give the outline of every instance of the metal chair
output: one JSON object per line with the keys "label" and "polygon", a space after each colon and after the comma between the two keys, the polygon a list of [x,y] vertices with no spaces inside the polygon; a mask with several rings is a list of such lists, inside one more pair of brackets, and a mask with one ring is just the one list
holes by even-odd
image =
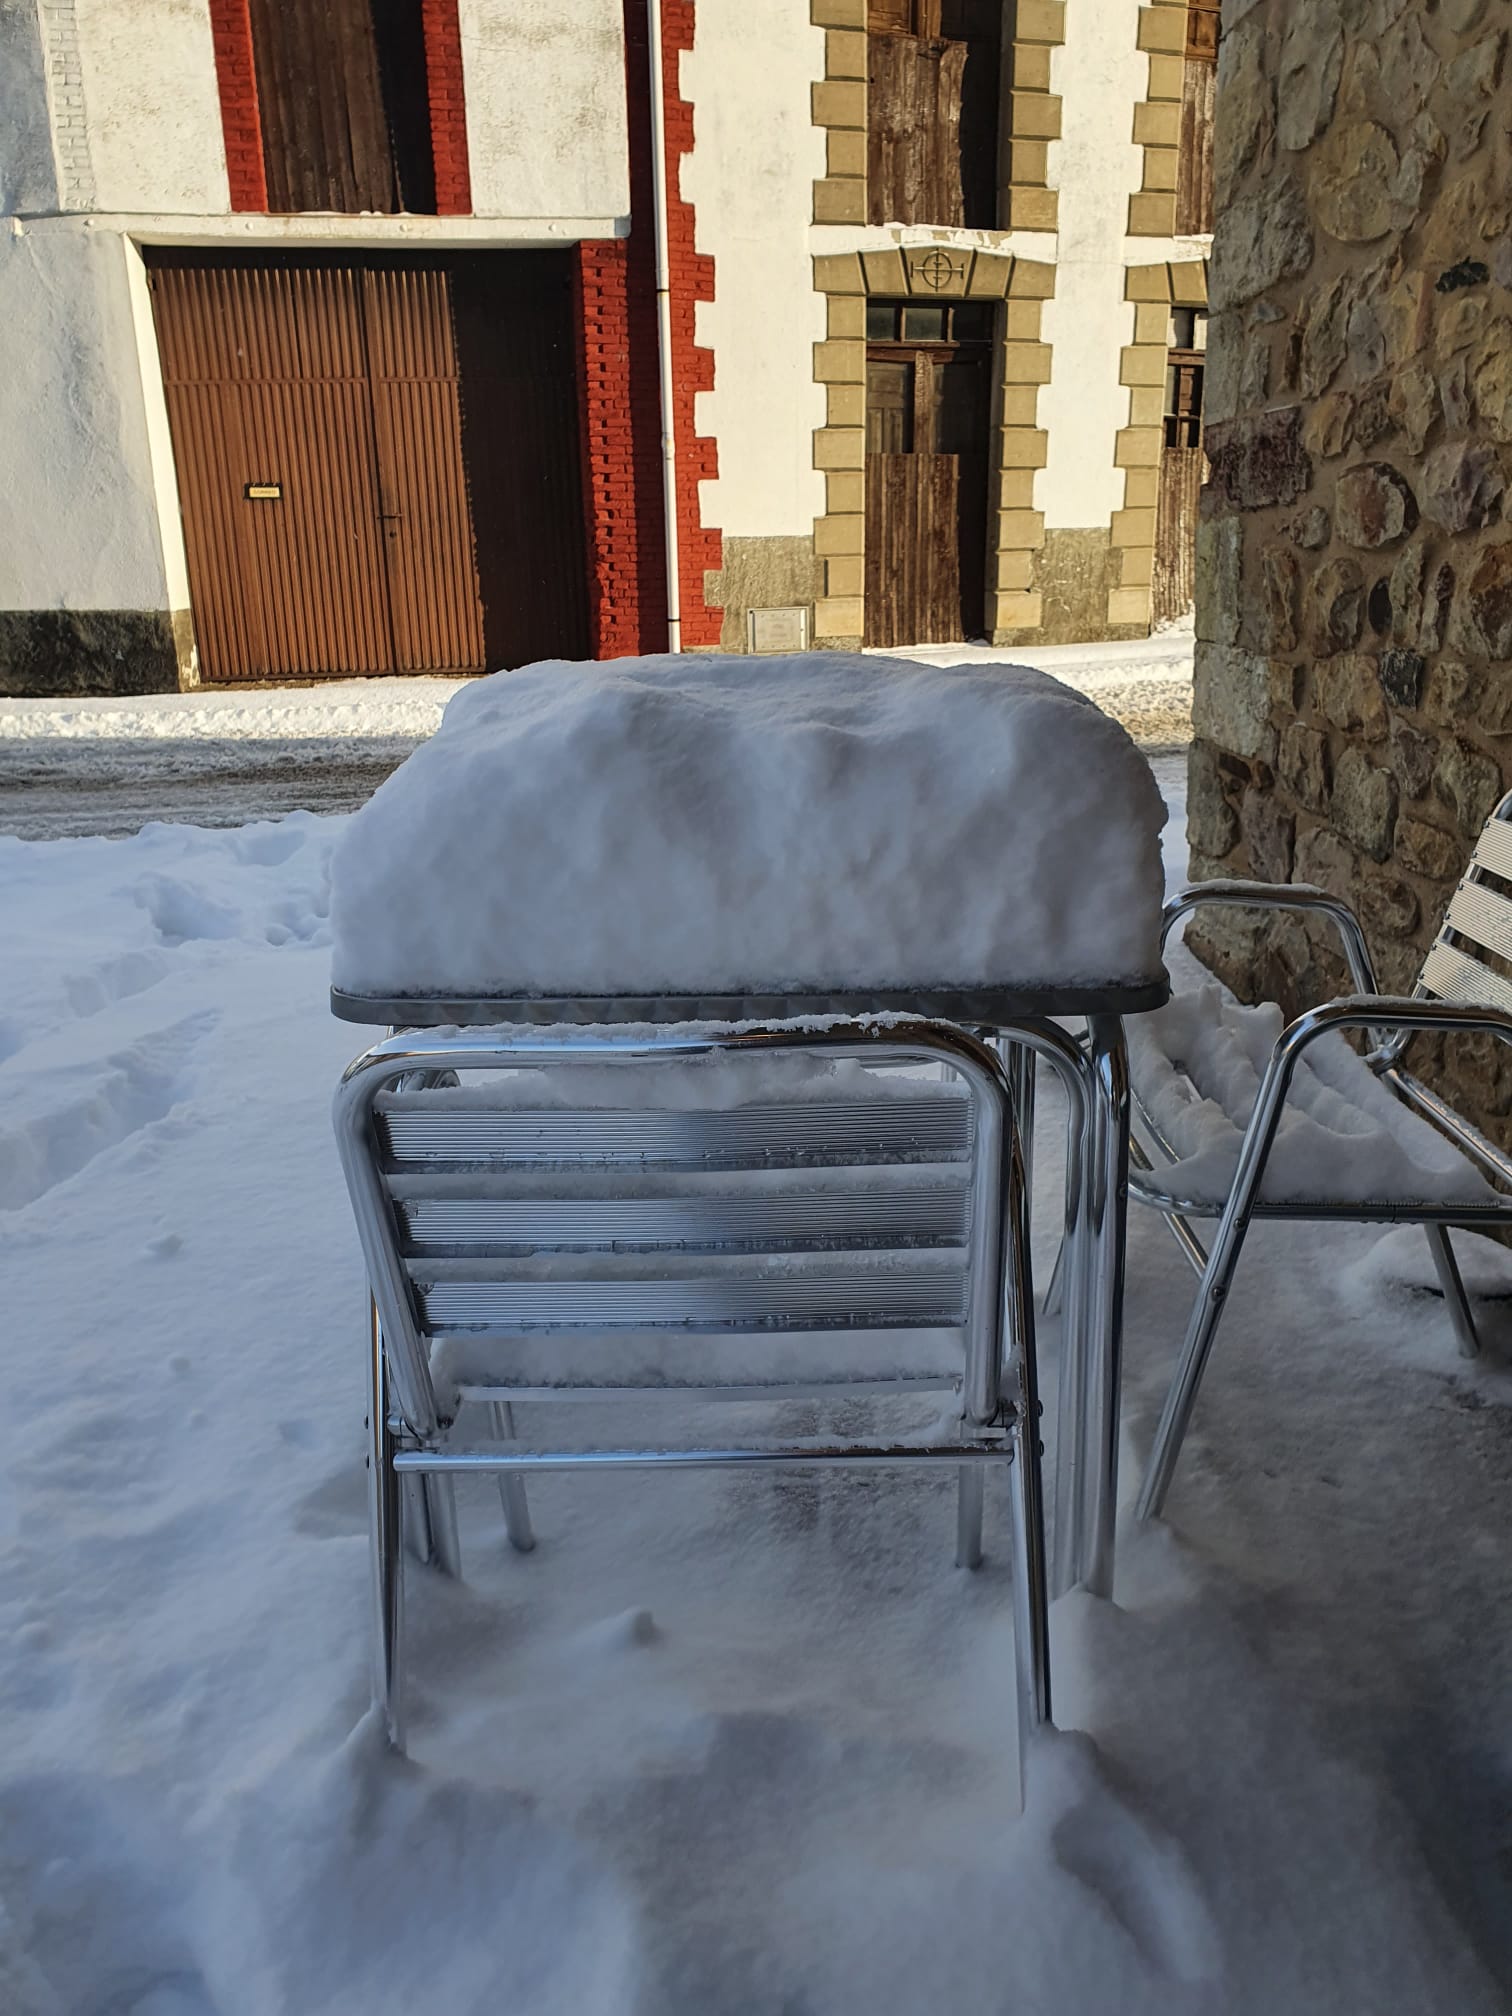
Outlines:
{"label": "metal chair", "polygon": [[[538,1031],[495,1028],[394,1034],[352,1062],[335,1097],[334,1121],[372,1290],[370,1499],[376,1617],[375,1695],[392,1745],[403,1749],[403,1542],[455,1574],[461,1566],[450,1486],[458,1473],[496,1474],[509,1538],[522,1551],[534,1544],[524,1479],[543,1470],[751,1464],[958,1467],[957,1556],[969,1568],[980,1562],[986,1464],[1009,1465],[1020,1744],[1051,1715],[1047,1604],[1033,1321],[1023,1167],[1008,1073],[990,1045],[947,1025],[897,1022],[764,1031]],[[712,1447],[525,1448],[515,1441],[515,1410],[541,1400],[681,1397],[738,1403],[923,1392],[954,1397],[938,1430],[898,1441],[758,1439]],[[666,1072],[716,1053],[741,1095],[700,1106]],[[804,1063],[858,1059],[868,1068],[838,1081],[813,1068],[793,1097],[773,1088],[767,1060],[787,1054]],[[951,1081],[898,1075],[896,1068],[945,1063]],[[638,1066],[606,1080],[614,1059]]]}
{"label": "metal chair", "polygon": [[[1260,1083],[1226,1202],[1219,1205],[1172,1195],[1160,1173],[1178,1158],[1152,1120],[1135,1071],[1131,1188],[1137,1199],[1161,1211],[1202,1282],[1157,1431],[1137,1510],[1141,1520],[1157,1516],[1163,1506],[1249,1225],[1256,1218],[1422,1223],[1462,1354],[1476,1356],[1480,1340],[1449,1238],[1450,1225],[1485,1228],[1512,1224],[1512,1194],[1482,1203],[1363,1197],[1349,1202],[1265,1200],[1260,1191],[1294,1075],[1309,1046],[1330,1033],[1365,1030],[1374,1046],[1364,1059],[1380,1083],[1433,1125],[1494,1182],[1512,1188],[1512,1159],[1403,1065],[1416,1035],[1485,1036],[1512,1041],[1512,799],[1510,793],[1487,821],[1409,997],[1380,995],[1361,925],[1347,904],[1312,886],[1217,880],[1187,889],[1166,904],[1161,944],[1179,919],[1205,905],[1320,913],[1337,926],[1356,993],[1303,1013],[1281,1032]],[[1210,1250],[1204,1249],[1190,1222],[1201,1215],[1218,1218]]]}

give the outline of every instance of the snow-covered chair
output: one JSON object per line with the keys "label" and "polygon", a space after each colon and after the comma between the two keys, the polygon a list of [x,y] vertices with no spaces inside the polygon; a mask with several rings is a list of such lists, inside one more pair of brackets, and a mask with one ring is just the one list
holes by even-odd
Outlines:
{"label": "snow-covered chair", "polygon": [[[460,1569],[452,1479],[476,1471],[498,1476],[508,1538],[523,1552],[534,1545],[524,1481],[531,1472],[644,1465],[959,1465],[957,1554],[966,1567],[979,1563],[986,1464],[1009,1464],[1020,1739],[1050,1715],[1047,1606],[1026,1193],[1009,1076],[993,1049],[946,1024],[889,1022],[764,1030],[482,1028],[394,1034],[353,1061],[335,1098],[335,1125],[372,1289],[370,1494],[376,1605],[375,1693],[392,1743],[402,1748],[402,1543],[454,1573]],[[781,1414],[755,1438],[692,1448],[642,1436],[677,1398],[765,1404],[863,1396],[879,1403],[924,1393],[944,1402],[881,1441],[845,1431],[796,1437]],[[635,1400],[614,1410],[636,1439],[612,1448],[526,1447],[515,1440],[515,1415],[537,1401]]]}
{"label": "snow-covered chair", "polygon": [[[1355,994],[1309,1010],[1283,1029],[1279,1007],[1239,1008],[1210,986],[1129,1024],[1134,1123],[1132,1194],[1162,1212],[1202,1282],[1157,1431],[1138,1506],[1142,1519],[1161,1512],[1249,1224],[1256,1218],[1422,1223],[1462,1353],[1474,1357],[1480,1348],[1475,1322],[1450,1242],[1449,1228],[1512,1225],[1512,1159],[1403,1065],[1417,1035],[1512,1037],[1512,799],[1510,794],[1487,821],[1409,998],[1380,995],[1361,925],[1346,903],[1311,886],[1216,880],[1187,889],[1165,905],[1161,945],[1184,915],[1208,905],[1321,913],[1338,927]],[[1190,1222],[1204,1216],[1218,1219],[1210,1250],[1204,1249]],[[1372,1046],[1363,1058],[1344,1041],[1344,1031],[1365,1031]]]}

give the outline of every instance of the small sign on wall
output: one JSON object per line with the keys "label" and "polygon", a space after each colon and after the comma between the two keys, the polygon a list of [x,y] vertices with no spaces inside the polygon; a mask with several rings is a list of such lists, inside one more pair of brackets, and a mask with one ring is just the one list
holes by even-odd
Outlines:
{"label": "small sign on wall", "polygon": [[752,609],[748,613],[748,649],[751,654],[766,655],[805,651],[808,647],[809,610],[802,606]]}
{"label": "small sign on wall", "polygon": [[282,499],[282,483],[273,483],[247,483],[244,487],[244,498],[251,501],[277,501]]}

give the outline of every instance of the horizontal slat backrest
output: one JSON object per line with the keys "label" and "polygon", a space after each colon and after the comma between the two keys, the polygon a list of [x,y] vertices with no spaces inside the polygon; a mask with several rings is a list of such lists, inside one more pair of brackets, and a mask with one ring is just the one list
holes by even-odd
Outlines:
{"label": "horizontal slat backrest", "polygon": [[969,1103],[959,1096],[913,1097],[886,1102],[870,1100],[798,1101],[726,1111],[526,1109],[471,1101],[463,1088],[389,1094],[376,1103],[381,1142],[394,1167],[492,1164],[496,1166],[633,1163],[678,1168],[792,1165],[926,1159],[965,1154],[969,1146]]}
{"label": "horizontal slat backrest", "polygon": [[1503,816],[1505,806],[1498,808],[1481,833],[1465,875],[1454,894],[1419,976],[1419,989],[1434,998],[1470,1005],[1494,1006],[1512,1014],[1512,979],[1493,960],[1512,969],[1512,848],[1512,822]]}
{"label": "horizontal slat backrest", "polygon": [[975,1105],[962,1086],[872,1074],[876,1089],[705,1108],[510,1103],[533,1095],[464,1075],[461,1084],[392,1090],[374,1101],[375,1146],[417,1324],[428,1335],[485,1334],[505,1339],[542,1331],[949,1329],[968,1322]]}

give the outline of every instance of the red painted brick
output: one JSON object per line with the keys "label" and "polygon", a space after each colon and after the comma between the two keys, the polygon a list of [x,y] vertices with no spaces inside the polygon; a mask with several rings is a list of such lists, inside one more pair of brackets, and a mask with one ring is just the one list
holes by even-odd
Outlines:
{"label": "red painted brick", "polygon": [[268,205],[248,0],[209,0],[209,12],[220,102],[231,208],[236,211],[266,211]]}
{"label": "red painted brick", "polygon": [[[603,658],[666,648],[666,595],[650,122],[647,94],[648,61],[643,0],[625,0],[632,231],[628,239],[583,244],[579,249],[577,296],[581,346],[581,425],[595,652]],[[692,146],[692,109],[677,93],[678,56],[693,42],[695,14],[691,0],[669,0],[663,12],[669,251],[673,288],[674,429],[678,448],[678,544],[684,645],[690,647],[718,644],[723,612],[704,601],[704,572],[721,566],[721,534],[702,525],[697,483],[717,473],[717,446],[695,432],[694,393],[713,385],[713,354],[694,343],[694,301],[713,299],[714,263],[695,251],[695,213],[678,195],[678,158]]]}
{"label": "red painted brick", "polygon": [[422,0],[422,27],[425,49],[437,215],[471,214],[472,204],[461,44],[457,0]]}

